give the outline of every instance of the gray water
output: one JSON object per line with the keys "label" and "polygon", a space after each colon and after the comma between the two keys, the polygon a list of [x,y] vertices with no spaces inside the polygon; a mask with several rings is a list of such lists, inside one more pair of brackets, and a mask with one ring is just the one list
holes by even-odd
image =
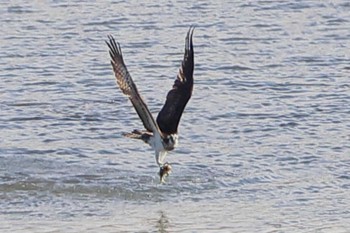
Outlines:
{"label": "gray water", "polygon": [[[179,1],[157,3],[120,0],[112,2],[100,1],[13,1],[1,4],[0,13],[0,232],[350,232],[350,4],[347,0],[323,1]],[[175,78],[183,56],[185,35],[190,25],[196,25],[194,36],[195,54],[195,88],[180,123],[180,145],[166,158],[173,166],[173,171],[166,184],[160,185],[152,150],[145,144],[122,137],[121,133],[143,128],[128,99],[117,89],[109,61],[108,48],[104,42],[111,33],[121,44],[127,66],[139,90],[155,116],[160,109]]]}

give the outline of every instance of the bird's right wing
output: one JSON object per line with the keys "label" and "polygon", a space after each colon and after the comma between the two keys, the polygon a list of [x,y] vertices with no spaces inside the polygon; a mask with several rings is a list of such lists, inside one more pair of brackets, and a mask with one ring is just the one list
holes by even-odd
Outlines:
{"label": "bird's right wing", "polygon": [[192,40],[194,27],[190,27],[187,34],[185,42],[185,52],[183,60],[176,79],[171,90],[168,92],[165,103],[163,107],[159,113],[157,117],[157,123],[161,131],[165,134],[170,134],[177,133],[179,122],[185,107],[190,98],[192,94],[193,84],[194,58],[193,44]]}
{"label": "bird's right wing", "polygon": [[117,84],[125,95],[127,95],[132,103],[137,113],[142,121],[145,128],[149,131],[155,133],[160,133],[158,126],[155,121],[147,106],[141,97],[125,65],[119,43],[116,43],[113,37],[110,34],[109,38],[109,42],[106,42],[110,50],[109,52],[111,59],[111,64],[113,68]]}

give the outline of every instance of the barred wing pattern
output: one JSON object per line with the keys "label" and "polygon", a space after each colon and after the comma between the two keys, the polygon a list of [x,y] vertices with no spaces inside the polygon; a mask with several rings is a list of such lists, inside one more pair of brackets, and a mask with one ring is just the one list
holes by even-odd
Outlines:
{"label": "barred wing pattern", "polygon": [[110,34],[109,38],[109,42],[106,42],[110,50],[109,52],[111,59],[111,64],[113,68],[117,83],[124,94],[128,96],[134,107],[137,113],[142,121],[145,128],[149,131],[155,133],[160,133],[158,126],[155,121],[147,106],[141,97],[128,71],[124,62],[121,49],[119,43],[116,43],[113,37]]}

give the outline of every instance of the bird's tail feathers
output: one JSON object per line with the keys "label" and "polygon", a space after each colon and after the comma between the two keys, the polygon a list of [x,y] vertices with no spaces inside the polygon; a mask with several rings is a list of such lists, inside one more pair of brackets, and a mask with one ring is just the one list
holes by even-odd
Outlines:
{"label": "bird's tail feathers", "polygon": [[134,130],[130,133],[123,133],[122,135],[129,138],[143,140],[144,142],[148,142],[148,141],[152,134],[151,133],[147,131]]}
{"label": "bird's tail feathers", "polygon": [[136,139],[142,139],[142,135],[141,134],[137,134],[132,132],[133,133],[123,133],[122,135],[129,138]]}

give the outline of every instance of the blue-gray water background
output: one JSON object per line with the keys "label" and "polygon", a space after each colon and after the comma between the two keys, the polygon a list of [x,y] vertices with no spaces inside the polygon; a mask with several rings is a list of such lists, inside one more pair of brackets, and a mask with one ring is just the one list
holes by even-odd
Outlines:
{"label": "blue-gray water background", "polygon": [[[350,232],[350,2],[345,0],[325,1],[171,1],[163,2],[117,1],[4,1],[0,9],[0,232],[211,232]],[[143,127],[129,102],[116,87],[105,42],[108,34],[112,34],[121,44],[127,66],[138,88],[154,115],[159,111],[174,80],[183,56],[185,35],[190,25],[195,25],[195,88],[180,125],[180,145],[166,159],[173,164],[173,173],[165,185],[158,185],[157,169],[151,149],[143,143],[123,138],[120,133]]]}

